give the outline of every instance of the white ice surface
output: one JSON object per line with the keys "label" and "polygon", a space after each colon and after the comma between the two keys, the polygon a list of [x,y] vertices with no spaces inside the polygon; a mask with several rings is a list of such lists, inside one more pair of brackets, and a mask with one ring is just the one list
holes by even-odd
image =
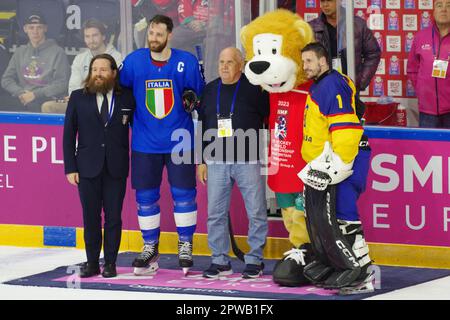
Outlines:
{"label": "white ice surface", "polygon": [[[24,248],[4,246],[0,246],[0,300],[21,299],[78,300],[162,300],[233,300],[233,298],[218,296],[155,293],[143,292],[134,292],[107,290],[99,290],[41,287],[4,285],[3,282],[48,271],[64,265],[72,265],[85,261],[85,254],[83,250],[63,248]],[[369,298],[375,300],[429,300],[450,300],[450,277],[439,279]]]}

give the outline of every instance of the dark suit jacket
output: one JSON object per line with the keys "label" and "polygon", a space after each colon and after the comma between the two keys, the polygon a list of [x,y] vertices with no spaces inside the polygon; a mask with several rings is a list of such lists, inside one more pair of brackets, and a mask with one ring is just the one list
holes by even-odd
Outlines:
{"label": "dark suit jacket", "polygon": [[[71,93],[65,117],[63,143],[65,174],[78,172],[81,177],[88,178],[92,178],[100,174],[105,164],[109,172],[115,178],[127,177],[129,169],[129,122],[131,121],[135,107],[135,101],[132,93],[129,89],[123,88],[121,93],[115,94],[114,110],[110,120],[106,127],[103,125],[98,108],[95,94],[84,93],[82,89],[76,90]],[[76,148],[76,141],[78,133],[78,145]]]}

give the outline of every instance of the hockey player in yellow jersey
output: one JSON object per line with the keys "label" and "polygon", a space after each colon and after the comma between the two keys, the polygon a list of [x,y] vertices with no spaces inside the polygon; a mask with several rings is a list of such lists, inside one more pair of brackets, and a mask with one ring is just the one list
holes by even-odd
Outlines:
{"label": "hockey player in yellow jersey", "polygon": [[362,126],[355,112],[355,86],[350,78],[334,70],[330,70],[330,65],[327,51],[321,43],[311,43],[302,50],[302,59],[305,72],[314,82],[310,89],[305,110],[302,151],[302,157],[308,163],[299,175],[305,184],[305,210],[308,229],[316,259],[305,267],[304,275],[315,284],[330,289],[340,289],[342,294],[359,293],[373,290],[370,273],[371,262],[358,213],[357,200],[365,188],[370,158],[370,148]]}

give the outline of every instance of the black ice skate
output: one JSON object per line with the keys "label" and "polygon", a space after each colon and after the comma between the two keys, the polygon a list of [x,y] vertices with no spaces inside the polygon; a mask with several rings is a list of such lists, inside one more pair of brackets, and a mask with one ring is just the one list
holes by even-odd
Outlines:
{"label": "black ice skate", "polygon": [[155,274],[159,267],[157,261],[159,257],[158,243],[152,243],[144,245],[142,253],[137,256],[134,260],[132,264],[134,268],[134,273],[136,276],[151,275]]}
{"label": "black ice skate", "polygon": [[178,241],[178,248],[179,264],[183,271],[184,275],[188,274],[189,268],[193,266],[193,258],[192,256],[193,246],[192,242],[186,241]]}
{"label": "black ice skate", "polygon": [[374,284],[375,280],[375,272],[369,268],[362,268],[364,269],[360,277],[348,286],[341,288],[338,295],[347,295],[358,294],[369,293],[374,292],[375,288]]}

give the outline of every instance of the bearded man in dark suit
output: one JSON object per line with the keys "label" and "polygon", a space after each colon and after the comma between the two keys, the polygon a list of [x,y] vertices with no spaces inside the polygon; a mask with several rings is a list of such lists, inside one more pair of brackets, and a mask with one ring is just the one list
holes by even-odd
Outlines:
{"label": "bearded man in dark suit", "polygon": [[76,90],[72,92],[69,100],[65,118],[63,142],[65,175],[70,184],[77,185],[83,211],[84,239],[86,248],[87,262],[81,267],[80,274],[82,278],[100,275],[99,257],[102,245],[102,224],[101,213],[103,209],[105,215],[104,234],[104,253],[105,263],[102,274],[103,277],[115,277],[117,274],[115,265],[120,245],[122,225],[121,214],[126,188],[126,181],[129,170],[129,126],[135,106],[134,98],[131,91],[120,87],[118,81],[118,69],[114,58],[107,54],[101,54],[94,57],[90,63],[89,72],[83,89]]}

